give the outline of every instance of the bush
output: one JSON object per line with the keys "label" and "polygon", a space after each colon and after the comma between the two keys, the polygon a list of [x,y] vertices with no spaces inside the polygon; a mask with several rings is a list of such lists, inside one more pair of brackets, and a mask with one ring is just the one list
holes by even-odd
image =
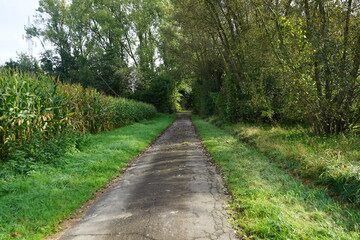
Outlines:
{"label": "bush", "polygon": [[174,90],[174,84],[172,79],[168,76],[164,74],[162,74],[152,81],[150,88],[146,90],[141,99],[142,100],[149,103],[153,104],[159,112],[168,113],[173,112],[171,95]]}

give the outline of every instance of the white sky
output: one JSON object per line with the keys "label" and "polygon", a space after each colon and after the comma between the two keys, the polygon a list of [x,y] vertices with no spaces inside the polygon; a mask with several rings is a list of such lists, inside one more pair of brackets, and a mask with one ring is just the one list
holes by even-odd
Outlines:
{"label": "white sky", "polygon": [[[28,45],[25,38],[23,40],[23,35],[25,36],[24,26],[28,24],[28,18],[30,15],[30,19],[33,23],[35,13],[38,6],[38,0],[0,0],[0,64],[3,64],[11,58],[16,61],[17,55],[17,51],[18,53],[22,52],[27,53]],[[35,46],[33,46],[33,53],[34,57],[37,57],[42,48],[39,42],[35,42]]]}

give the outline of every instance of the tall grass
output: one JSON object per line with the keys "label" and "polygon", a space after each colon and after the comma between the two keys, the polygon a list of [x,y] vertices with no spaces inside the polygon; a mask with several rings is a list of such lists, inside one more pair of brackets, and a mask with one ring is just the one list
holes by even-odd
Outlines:
{"label": "tall grass", "polygon": [[327,196],[325,189],[309,186],[282,169],[273,160],[261,153],[255,148],[238,140],[231,132],[216,127],[196,117],[192,118],[207,149],[215,162],[220,168],[229,191],[232,195],[230,202],[234,225],[238,232],[240,239],[252,239],[297,240],[320,239],[327,240],[331,239],[356,240],[360,239],[360,213],[357,208],[340,204]]}
{"label": "tall grass", "polygon": [[[264,153],[270,159],[280,167],[288,170],[294,175],[301,177],[304,181],[326,186],[333,197],[346,203],[351,203],[360,208],[360,136],[355,134],[345,134],[329,136],[314,136],[309,129],[298,126],[288,126],[286,127],[256,124],[236,123],[238,124],[223,126],[224,129],[256,148],[260,152]],[[209,121],[219,125],[223,124],[216,118],[210,118]]]}
{"label": "tall grass", "polygon": [[[115,128],[130,124],[136,121],[155,116],[156,110],[153,106],[143,103],[125,99],[106,96],[93,89],[88,88],[84,88],[80,85],[71,85],[58,82],[52,78],[44,75],[40,76],[34,76],[30,74],[4,70],[0,72],[0,160],[4,161],[8,159],[10,155],[15,153],[30,141],[42,147],[42,142],[55,138],[61,135],[72,134],[96,133],[111,130]],[[35,152],[37,148],[33,148]]]}

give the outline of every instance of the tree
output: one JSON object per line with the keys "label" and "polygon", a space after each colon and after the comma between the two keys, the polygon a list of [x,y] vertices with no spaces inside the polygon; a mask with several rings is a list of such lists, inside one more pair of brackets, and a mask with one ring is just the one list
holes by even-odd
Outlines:
{"label": "tree", "polygon": [[59,76],[61,81],[78,82],[88,86],[92,86],[106,93],[116,96],[125,95],[129,92],[132,73],[136,69],[137,82],[136,87],[145,89],[149,87],[149,83],[155,76],[155,68],[156,34],[159,21],[160,1],[107,0],[103,1],[87,0],[82,1],[76,0],[70,2],[63,0],[41,0],[39,4],[37,25],[28,29],[28,33],[52,44],[56,47],[53,52],[48,51],[43,54],[42,62],[49,73]]}
{"label": "tree", "polygon": [[[46,72],[59,76],[62,81],[79,82],[86,86],[92,86],[108,94],[119,96],[129,96],[159,105],[157,97],[166,96],[164,111],[179,103],[181,95],[191,89],[194,111],[204,115],[216,114],[230,122],[245,121],[255,122],[300,123],[311,125],[317,134],[330,134],[348,131],[359,122],[360,110],[359,96],[360,32],[360,4],[358,0],[178,0],[74,0],[70,2],[63,0],[40,0],[39,25],[28,29],[29,33],[55,45],[54,52],[45,52],[41,61]],[[185,83],[187,91],[181,91]]]}
{"label": "tree", "polygon": [[42,70],[40,67],[38,62],[34,57],[26,55],[25,53],[19,53],[17,57],[17,61],[15,61],[11,59],[7,62],[6,61],[3,67],[6,69],[9,69],[18,70],[22,72],[28,72],[36,74],[38,74],[42,72]]}
{"label": "tree", "polygon": [[196,76],[198,103],[201,109],[208,106],[204,113],[209,114],[217,113],[230,121],[257,121],[302,122],[313,126],[315,133],[329,134],[343,132],[359,121],[359,49],[360,45],[359,2],[352,0],[343,1],[325,0],[281,0],[277,1],[243,0],[232,1],[222,0],[199,0],[195,1],[184,0],[173,2],[174,10],[173,16],[179,26],[178,30],[183,38],[178,41],[178,48],[189,54],[185,55],[178,55],[179,62],[191,63],[191,70]]}

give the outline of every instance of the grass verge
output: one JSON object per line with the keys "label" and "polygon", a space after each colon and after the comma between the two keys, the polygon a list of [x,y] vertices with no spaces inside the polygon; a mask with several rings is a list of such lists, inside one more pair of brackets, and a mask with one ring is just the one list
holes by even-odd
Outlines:
{"label": "grass verge", "polygon": [[39,239],[56,231],[61,221],[68,217],[87,200],[91,199],[95,192],[106,185],[109,181],[117,176],[137,154],[141,153],[174,119],[175,115],[164,115],[153,119],[144,121],[112,131],[88,136],[86,143],[78,151],[67,154],[57,159],[51,164],[38,165],[38,167],[26,175],[15,174],[11,176],[7,175],[0,179],[0,239]]}
{"label": "grass verge", "polygon": [[258,151],[263,153],[281,168],[288,169],[295,175],[300,176],[305,182],[319,184],[325,186],[330,190],[330,194],[338,200],[346,204],[350,203],[359,208],[360,208],[360,137],[353,134],[330,136],[314,136],[309,130],[299,126],[295,127],[285,127],[265,125],[239,123],[234,125],[225,126],[224,129],[231,132],[242,140],[254,146]]}
{"label": "grass verge", "polygon": [[237,140],[232,134],[194,116],[193,121],[206,147],[221,170],[228,188],[232,195],[231,206],[233,210],[233,223],[242,239],[360,239],[360,215],[359,210],[343,206],[328,197],[324,189],[307,187],[300,181],[281,169],[268,158],[254,148]]}

